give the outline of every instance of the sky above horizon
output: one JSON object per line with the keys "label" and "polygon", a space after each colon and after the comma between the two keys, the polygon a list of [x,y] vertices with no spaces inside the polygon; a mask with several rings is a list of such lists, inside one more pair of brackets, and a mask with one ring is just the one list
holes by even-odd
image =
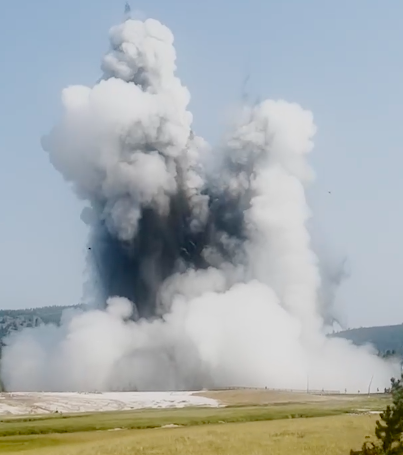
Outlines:
{"label": "sky above horizon", "polygon": [[[273,98],[295,102],[313,112],[318,131],[311,162],[318,178],[308,194],[313,214],[312,229],[316,246],[331,263],[346,259],[349,277],[338,290],[337,303],[346,327],[403,323],[403,281],[400,276],[403,269],[403,214],[402,207],[403,181],[401,177],[403,132],[401,125],[403,101],[402,1],[393,0],[383,3],[378,0],[340,0],[334,3],[315,0],[269,0],[188,2],[184,0],[144,0],[130,3],[137,16],[157,18],[173,30],[178,57],[178,74],[192,94],[191,108],[196,132],[213,143],[218,141],[231,107],[240,100],[245,87],[250,99]],[[110,0],[28,1],[1,1],[0,25],[1,57],[0,88],[1,152],[0,183],[2,214],[0,225],[0,309],[76,304],[80,301],[85,280],[86,229],[80,219],[81,205],[62,178],[52,167],[40,144],[40,138],[49,131],[60,114],[62,88],[74,84],[92,85],[100,76],[100,61],[108,46],[108,29],[123,19],[124,3]]]}

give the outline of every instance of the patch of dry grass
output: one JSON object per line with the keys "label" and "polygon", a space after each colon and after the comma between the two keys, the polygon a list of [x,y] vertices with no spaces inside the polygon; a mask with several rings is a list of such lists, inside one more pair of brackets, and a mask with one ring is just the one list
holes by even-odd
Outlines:
{"label": "patch of dry grass", "polygon": [[244,390],[228,391],[208,392],[204,393],[229,405],[221,408],[194,408],[132,411],[70,415],[55,414],[51,415],[4,418],[0,419],[0,453],[6,454],[25,453],[29,455],[132,455],[149,454],[224,455],[296,454],[325,455],[347,454],[351,448],[360,447],[366,435],[372,433],[376,416],[370,415],[350,415],[358,411],[382,409],[391,401],[389,396],[318,396],[283,392]]}
{"label": "patch of dry grass", "polygon": [[29,455],[112,455],[175,455],[179,454],[194,455],[294,455],[347,455],[350,449],[360,447],[366,435],[373,433],[375,417],[367,415],[357,416],[345,415],[341,416],[276,421],[223,424],[166,429],[158,429],[97,432],[3,438],[0,452],[4,454],[14,454],[21,451]]}
{"label": "patch of dry grass", "polygon": [[390,395],[378,394],[374,394],[369,396],[364,394],[359,395],[347,394],[326,394],[322,395],[299,392],[294,392],[258,389],[235,389],[231,390],[204,391],[196,394],[197,395],[214,399],[227,406],[250,406],[274,404],[303,404],[314,403],[327,405],[348,406],[368,408],[377,410],[382,409],[390,402]]}
{"label": "patch of dry grass", "polygon": [[[276,406],[246,406],[236,407],[165,409],[159,410],[155,409],[147,410],[92,413],[94,414],[66,415],[57,414],[42,416],[29,416],[17,418],[4,418],[0,420],[0,437],[37,435],[42,434],[72,433],[102,431],[118,428],[129,430],[134,429],[145,429],[158,428],[169,425],[184,426],[191,426],[208,425],[220,423],[235,423],[311,417],[316,417],[345,414],[351,411],[351,407],[340,407],[299,403],[301,404],[283,404]],[[0,451],[4,440],[0,438]]]}

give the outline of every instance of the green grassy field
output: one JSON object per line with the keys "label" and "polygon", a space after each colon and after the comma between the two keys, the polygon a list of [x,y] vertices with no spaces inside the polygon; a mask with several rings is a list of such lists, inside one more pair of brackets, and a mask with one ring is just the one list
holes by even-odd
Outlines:
{"label": "green grassy field", "polygon": [[0,439],[0,452],[4,454],[26,453],[28,455],[138,455],[142,454],[165,455],[183,454],[188,455],[251,455],[276,454],[348,455],[350,448],[359,448],[366,436],[372,433],[376,417],[365,415],[357,416],[343,415],[338,416],[303,419],[204,425],[190,427],[137,430],[108,431],[62,434],[4,437]]}
{"label": "green grassy field", "polygon": [[366,409],[371,410],[383,409],[388,401],[387,397],[361,398],[350,400],[331,400],[315,403],[278,403],[261,406],[233,406],[222,408],[195,408],[133,411],[75,415],[56,415],[4,418],[0,420],[0,453],[8,454],[21,452],[31,455],[53,454],[68,455],[178,454],[195,455],[229,454],[233,455],[284,454],[294,453],[303,454],[348,454],[350,448],[360,446],[366,435],[372,434],[376,417],[372,415],[355,415]]}

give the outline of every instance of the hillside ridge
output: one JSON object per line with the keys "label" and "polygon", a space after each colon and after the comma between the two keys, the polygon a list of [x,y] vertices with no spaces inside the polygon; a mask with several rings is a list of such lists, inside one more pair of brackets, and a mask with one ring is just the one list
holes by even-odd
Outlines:
{"label": "hillside ridge", "polygon": [[[16,330],[20,330],[25,327],[35,327],[44,324],[60,324],[61,318],[64,311],[69,310],[77,310],[86,308],[86,304],[80,304],[68,306],[51,306],[36,308],[9,310],[0,310],[0,340]],[[343,338],[347,339],[358,345],[369,344],[373,344],[380,353],[390,352],[394,351],[397,354],[403,356],[403,324],[398,324],[394,325],[353,328],[334,333],[330,336]]]}

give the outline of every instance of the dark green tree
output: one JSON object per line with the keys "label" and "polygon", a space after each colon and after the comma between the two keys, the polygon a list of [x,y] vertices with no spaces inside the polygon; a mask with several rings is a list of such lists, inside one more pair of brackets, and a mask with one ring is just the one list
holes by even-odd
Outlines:
{"label": "dark green tree", "polygon": [[381,421],[376,422],[375,434],[378,441],[374,443],[365,442],[360,451],[351,451],[349,455],[403,455],[403,374],[400,380],[391,379],[392,405],[388,405],[384,412],[380,414]]}

